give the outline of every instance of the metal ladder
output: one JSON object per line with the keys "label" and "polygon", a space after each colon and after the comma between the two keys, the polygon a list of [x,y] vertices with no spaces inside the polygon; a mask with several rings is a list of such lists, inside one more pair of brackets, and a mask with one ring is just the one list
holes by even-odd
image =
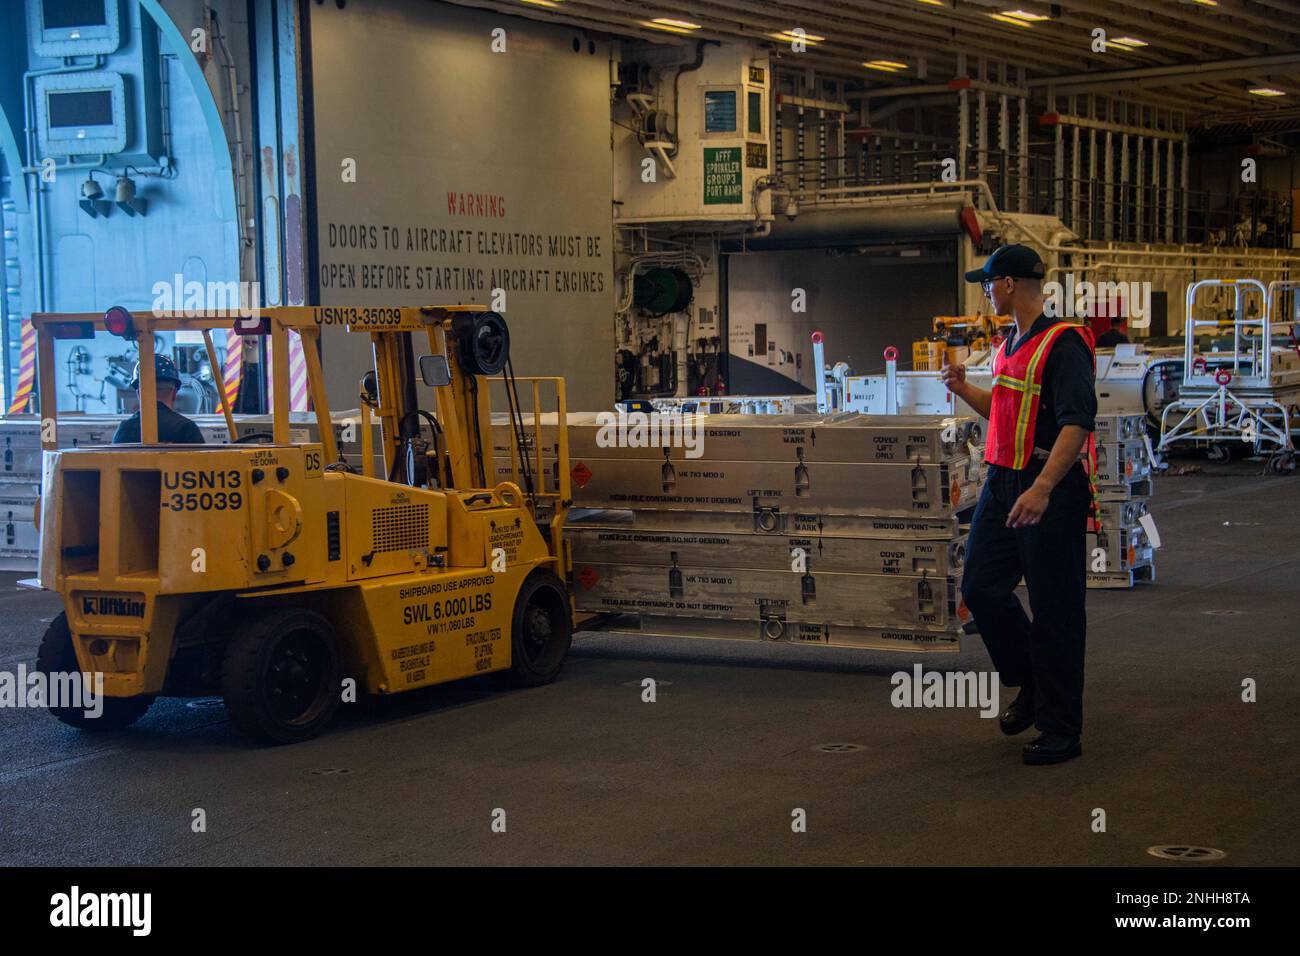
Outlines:
{"label": "metal ladder", "polygon": [[[1279,296],[1294,284],[1275,282],[1267,288],[1257,279],[1207,279],[1192,283],[1187,288],[1183,383],[1179,398],[1163,408],[1158,451],[1163,454],[1176,443],[1209,444],[1212,457],[1227,458],[1229,443],[1244,443],[1257,453],[1270,455],[1269,466],[1280,473],[1295,467],[1289,409],[1272,394],[1272,311]],[[1202,288],[1227,287],[1233,291],[1233,347],[1231,353],[1214,353],[1218,367],[1211,368],[1206,356],[1195,353],[1196,329],[1203,326],[1221,327],[1218,318],[1196,319],[1195,306],[1197,294]],[[1251,293],[1257,293],[1262,307],[1257,318],[1246,315]],[[1248,395],[1246,390],[1261,390],[1264,394]],[[1253,337],[1247,330],[1258,328],[1258,335]],[[1213,385],[1206,378],[1212,375]]]}

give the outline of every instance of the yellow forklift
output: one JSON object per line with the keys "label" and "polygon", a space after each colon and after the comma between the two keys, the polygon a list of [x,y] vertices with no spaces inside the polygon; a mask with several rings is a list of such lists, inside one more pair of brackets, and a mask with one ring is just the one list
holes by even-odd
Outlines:
{"label": "yellow forklift", "polygon": [[937,316],[932,319],[932,332],[927,339],[913,341],[913,370],[939,371],[942,365],[965,361],[965,357],[971,353],[985,351],[1013,322],[1010,316],[981,315]]}
{"label": "yellow forklift", "polygon": [[[36,315],[44,470],[38,516],[41,541],[38,586],[58,592],[65,606],[41,642],[37,666],[45,673],[103,675],[104,711],[95,719],[79,708],[51,706],[58,719],[86,730],[120,728],[139,718],[157,696],[222,695],[234,726],[249,737],[277,743],[297,742],[321,732],[342,702],[363,694],[388,695],[484,673],[507,671],[522,686],[553,681],[568,652],[572,635],[571,568],[562,531],[570,500],[564,379],[513,375],[505,320],[479,306],[420,308],[267,308],[237,331],[270,336],[273,395],[272,431],[238,439],[210,332],[232,324],[227,316],[134,315],[118,306],[101,315]],[[138,342],[142,442],[132,445],[58,449],[54,340],[90,337],[101,330]],[[201,331],[222,403],[230,444],[158,444],[154,332]],[[376,364],[361,384],[360,463],[344,459],[328,407],[318,347],[325,326],[371,337]],[[300,334],[318,440],[291,441],[288,335]],[[493,483],[490,384],[503,384],[514,436],[511,481]],[[543,399],[559,414],[558,492],[543,493],[540,430]],[[435,400],[432,410],[419,407],[416,368]],[[531,384],[531,423],[519,400],[518,382]],[[379,422],[380,452],[371,441],[373,420]],[[416,341],[428,343],[417,363]]]}

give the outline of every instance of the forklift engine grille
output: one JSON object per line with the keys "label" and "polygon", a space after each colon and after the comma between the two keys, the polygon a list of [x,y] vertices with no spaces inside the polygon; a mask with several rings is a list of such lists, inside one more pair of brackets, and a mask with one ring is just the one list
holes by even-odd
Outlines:
{"label": "forklift engine grille", "polygon": [[429,545],[429,506],[425,504],[376,508],[373,513],[372,526],[372,549],[374,553],[417,549],[427,549]]}

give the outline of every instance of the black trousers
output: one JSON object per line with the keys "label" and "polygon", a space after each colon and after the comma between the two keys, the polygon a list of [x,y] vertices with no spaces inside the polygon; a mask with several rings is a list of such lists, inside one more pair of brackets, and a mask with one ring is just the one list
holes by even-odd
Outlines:
{"label": "black trousers", "polygon": [[[1051,492],[1047,509],[1038,525],[1017,529],[1007,528],[1006,519],[1018,496],[1035,481],[1045,462],[1033,458],[1028,468],[1018,471],[992,466],[974,514],[967,546],[962,592],[1003,684],[1034,692],[1037,729],[1074,736],[1081,734],[1086,624],[1086,525],[1090,504],[1089,482],[1081,464],[1073,467]],[[1032,623],[1014,591],[1023,575],[1033,616]]]}

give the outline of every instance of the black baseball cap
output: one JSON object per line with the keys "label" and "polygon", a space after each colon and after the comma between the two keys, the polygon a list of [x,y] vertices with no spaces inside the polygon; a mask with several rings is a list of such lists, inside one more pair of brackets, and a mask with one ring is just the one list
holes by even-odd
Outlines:
{"label": "black baseball cap", "polygon": [[1008,244],[1000,247],[991,254],[981,268],[965,272],[966,282],[983,282],[990,279],[1004,277],[1042,279],[1045,275],[1045,265],[1037,253],[1031,248],[1022,244]]}

